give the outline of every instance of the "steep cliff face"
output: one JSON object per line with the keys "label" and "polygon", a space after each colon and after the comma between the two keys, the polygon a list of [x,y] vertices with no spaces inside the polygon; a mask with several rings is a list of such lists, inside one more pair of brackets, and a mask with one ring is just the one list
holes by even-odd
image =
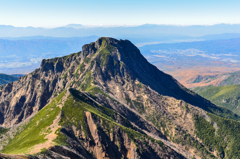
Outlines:
{"label": "steep cliff face", "polygon": [[[96,42],[84,45],[82,51],[65,57],[43,60],[40,68],[14,82],[1,87],[0,94],[0,125],[5,129],[0,139],[2,153],[9,154],[31,154],[28,158],[43,158],[47,156],[51,158],[63,157],[78,158],[192,158],[211,158],[228,156],[224,154],[234,146],[235,140],[220,147],[216,144],[221,137],[222,144],[227,136],[233,136],[235,134],[219,132],[218,120],[227,120],[221,117],[226,117],[231,119],[240,120],[239,116],[226,109],[218,107],[184,87],[170,76],[160,71],[146,60],[135,46],[129,40],[118,40],[111,38],[100,38]],[[217,134],[221,136],[211,141],[203,135],[211,128],[212,135]],[[202,131],[199,126],[203,123],[208,126]]]}

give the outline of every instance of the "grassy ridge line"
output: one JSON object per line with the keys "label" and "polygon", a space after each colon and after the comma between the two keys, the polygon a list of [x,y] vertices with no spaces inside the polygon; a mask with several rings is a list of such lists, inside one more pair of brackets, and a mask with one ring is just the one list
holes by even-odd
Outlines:
{"label": "grassy ridge line", "polygon": [[[81,124],[84,132],[85,136],[88,136],[87,131],[87,129],[85,121],[85,116],[84,111],[88,111],[100,117],[101,119],[121,128],[132,140],[133,141],[137,139],[139,139],[146,143],[145,138],[147,138],[158,144],[162,147],[164,148],[164,144],[159,140],[156,140],[150,137],[145,134],[140,133],[132,129],[131,130],[132,126],[127,120],[125,120],[128,124],[130,128],[124,126],[115,122],[114,118],[113,120],[114,115],[118,114],[118,113],[110,109],[100,105],[98,105],[95,103],[82,93],[76,90],[71,89],[70,91],[72,95],[73,96],[69,96],[64,105],[62,109],[62,117],[59,123],[62,126],[71,128],[74,124],[79,130],[79,126],[78,121]],[[59,131],[57,132],[58,136],[54,141],[59,145],[67,145],[66,141],[66,137],[63,136]],[[96,107],[92,106],[95,104]]]}
{"label": "grassy ridge line", "polygon": [[[36,145],[43,143],[47,141],[47,139],[44,139],[47,135],[51,133],[51,129],[45,130],[52,124],[54,120],[61,111],[61,109],[57,106],[61,101],[62,97],[64,96],[66,91],[63,92],[49,104],[41,110],[33,117],[29,123],[24,126],[24,130],[15,136],[9,143],[2,151],[2,153],[9,154],[26,154],[30,152],[30,149]],[[165,147],[161,141],[156,141],[144,134],[142,134],[115,122],[113,118],[114,114],[118,114],[116,112],[110,109],[100,105],[97,105],[97,108],[83,101],[90,100],[87,102],[94,102],[87,98],[85,99],[80,99],[78,95],[76,98],[76,94],[72,96],[69,95],[62,108],[62,116],[59,125],[70,126],[74,125],[79,128],[78,122],[80,122],[86,135],[87,135],[86,127],[84,119],[84,111],[88,111],[98,116],[104,120],[113,124],[121,128],[125,132],[127,133],[130,138],[134,141],[136,139],[142,139],[145,143],[145,138],[151,139],[151,140],[156,142],[163,147]],[[58,135],[54,141],[56,145],[67,145],[66,140],[67,137],[60,133],[60,128],[54,133]]]}
{"label": "grassy ridge line", "polygon": [[41,144],[47,141],[47,139],[44,139],[47,135],[51,133],[51,129],[46,130],[47,127],[49,127],[60,112],[61,109],[56,105],[61,102],[62,97],[65,95],[66,91],[64,91],[56,98],[49,104],[46,106],[41,110],[31,119],[29,123],[24,126],[24,130],[17,135],[11,140],[10,140],[9,144],[5,147],[3,149],[1,152],[7,154],[25,154],[29,152],[31,147],[35,146],[36,145]]}

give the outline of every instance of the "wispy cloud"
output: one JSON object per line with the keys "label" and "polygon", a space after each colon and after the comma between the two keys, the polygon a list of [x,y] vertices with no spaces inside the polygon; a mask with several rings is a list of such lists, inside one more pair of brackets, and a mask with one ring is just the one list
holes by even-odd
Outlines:
{"label": "wispy cloud", "polygon": [[37,63],[42,61],[42,58],[32,58],[29,60],[33,63]]}
{"label": "wispy cloud", "polygon": [[29,66],[33,63],[29,62],[10,62],[6,63],[0,63],[0,68],[13,68],[24,67]]}

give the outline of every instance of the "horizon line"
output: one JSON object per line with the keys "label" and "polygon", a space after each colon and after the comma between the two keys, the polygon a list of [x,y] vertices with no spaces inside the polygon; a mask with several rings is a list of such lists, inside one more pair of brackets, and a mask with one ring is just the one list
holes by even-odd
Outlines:
{"label": "horizon line", "polygon": [[128,24],[118,25],[112,24],[114,25],[100,25],[102,24],[97,25],[97,24],[95,25],[71,23],[68,23],[70,24],[55,26],[22,26],[12,25],[4,24],[0,24],[0,26],[6,26],[18,28],[38,28],[51,29],[65,27],[76,29],[76,27],[67,26],[70,25],[79,25],[79,28],[77,29],[86,28],[84,29],[91,28],[106,28],[123,27],[137,27],[147,25],[165,26],[172,26],[181,27],[198,26],[206,26],[223,25],[240,25],[240,23],[224,23],[206,24],[185,24],[187,25],[181,24],[160,24],[148,23],[133,25]]}

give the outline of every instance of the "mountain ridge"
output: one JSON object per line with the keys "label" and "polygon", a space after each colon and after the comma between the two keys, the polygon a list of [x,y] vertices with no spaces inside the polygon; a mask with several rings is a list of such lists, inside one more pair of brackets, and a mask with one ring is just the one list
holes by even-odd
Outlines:
{"label": "mountain ridge", "polygon": [[[227,135],[231,141],[236,135],[233,131],[227,132],[218,130],[223,130],[224,122],[231,121],[233,125],[238,125],[239,116],[224,108],[218,107],[184,87],[169,75],[163,73],[145,59],[137,48],[129,40],[117,40],[112,38],[102,37],[95,42],[83,46],[82,51],[62,57],[42,60],[40,68],[25,76],[20,77],[18,81],[3,86],[0,91],[0,124],[7,132],[1,135],[1,152],[6,154],[29,154],[28,158],[41,158],[45,157],[54,158],[58,157],[87,158],[101,158],[113,158],[118,155],[128,158],[198,158],[202,157],[209,158],[214,158],[226,156],[231,157],[232,152],[238,152],[238,140],[227,143],[223,141]],[[208,128],[214,133],[208,134]],[[219,137],[214,137],[215,133],[219,133]],[[206,126],[201,130],[201,124]],[[136,157],[131,157],[134,153]],[[218,124],[221,120],[222,124]]]}
{"label": "mountain ridge", "polygon": [[140,35],[144,35],[148,37],[149,34],[154,37],[159,36],[163,34],[167,34],[172,35],[172,34],[192,36],[202,36],[210,34],[236,33],[240,33],[239,24],[230,25],[228,24],[218,24],[210,26],[198,25],[188,26],[166,25],[158,25],[150,24],[148,25],[132,26],[128,27],[124,26],[108,27],[100,27],[102,26],[96,27],[79,28],[63,27],[65,26],[54,28],[30,27],[19,27],[0,25],[2,37],[11,37],[32,36],[36,36],[40,35],[45,36],[67,37],[72,36],[84,36],[95,35],[100,37],[105,35],[117,37],[120,37],[132,35],[136,36]]}

